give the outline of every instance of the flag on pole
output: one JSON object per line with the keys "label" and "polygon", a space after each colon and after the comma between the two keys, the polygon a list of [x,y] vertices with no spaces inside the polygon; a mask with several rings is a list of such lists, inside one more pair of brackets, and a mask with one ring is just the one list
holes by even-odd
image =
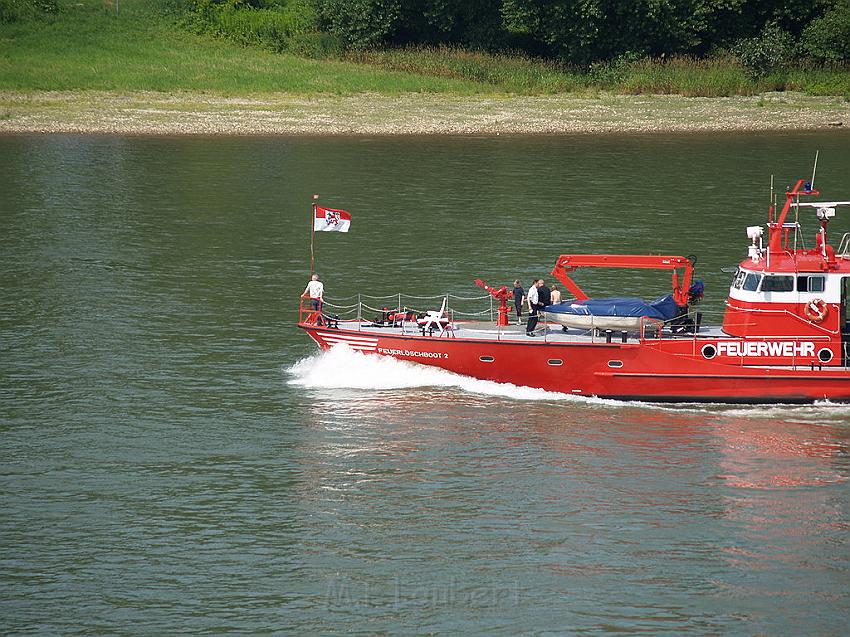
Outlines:
{"label": "flag on pole", "polygon": [[313,227],[314,231],[325,231],[348,232],[351,222],[351,216],[348,212],[338,209],[331,209],[315,206],[315,214]]}

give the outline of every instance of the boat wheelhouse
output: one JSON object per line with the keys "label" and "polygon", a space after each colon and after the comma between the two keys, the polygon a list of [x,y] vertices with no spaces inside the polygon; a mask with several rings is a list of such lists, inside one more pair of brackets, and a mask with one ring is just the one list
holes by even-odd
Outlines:
{"label": "boat wheelhouse", "polygon": [[[850,286],[850,233],[844,234],[837,251],[828,243],[828,225],[839,207],[850,205],[848,201],[803,202],[800,198],[818,195],[810,183],[800,180],[786,193],[784,206],[775,219],[773,205],[769,212],[767,246],[763,240],[762,226],[751,226],[746,230],[751,242],[748,251],[748,258],[739,265],[730,287],[723,324],[723,331],[730,336],[745,338],[788,337],[799,339],[813,339],[818,342],[817,363],[827,365],[847,365],[848,337],[847,297]],[[812,248],[806,249],[799,217],[805,212],[814,213],[820,225]],[[787,221],[793,211],[795,220]]]}

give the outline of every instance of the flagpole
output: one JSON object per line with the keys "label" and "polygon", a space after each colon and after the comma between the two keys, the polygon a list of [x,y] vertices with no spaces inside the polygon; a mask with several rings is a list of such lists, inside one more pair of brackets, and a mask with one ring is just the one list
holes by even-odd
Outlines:
{"label": "flagpole", "polygon": [[316,218],[318,194],[314,194],[313,197],[311,221],[311,234],[310,257],[310,276],[314,275],[314,247],[315,225],[315,220]]}

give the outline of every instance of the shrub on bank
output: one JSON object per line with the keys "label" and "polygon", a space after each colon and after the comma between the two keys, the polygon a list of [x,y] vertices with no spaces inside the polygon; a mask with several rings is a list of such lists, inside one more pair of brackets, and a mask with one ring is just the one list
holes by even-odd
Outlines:
{"label": "shrub on bank", "polygon": [[344,47],[340,39],[332,34],[315,31],[295,34],[289,39],[287,47],[287,52],[300,57],[320,59],[325,58],[337,58],[342,56],[344,52]]}
{"label": "shrub on bank", "polygon": [[798,52],[796,43],[792,35],[774,23],[768,23],[757,37],[742,39],[733,48],[743,65],[756,80],[765,76],[769,73],[786,67],[796,58]]}
{"label": "shrub on bank", "polygon": [[185,25],[192,31],[199,34],[205,34],[229,40],[245,46],[253,46],[278,52],[288,51],[294,38],[316,31],[316,15],[311,0],[283,0],[283,2],[256,7],[245,0],[189,0],[184,20]]}
{"label": "shrub on bank", "polygon": [[320,19],[320,27],[338,38],[348,50],[364,50],[376,48],[385,44],[396,27],[401,11],[400,5],[394,0],[314,0]]}
{"label": "shrub on bank", "polygon": [[836,6],[822,17],[815,20],[806,28],[803,34],[803,47],[807,53],[815,59],[824,62],[850,62],[850,0],[845,0],[843,4]]}
{"label": "shrub on bank", "polygon": [[0,0],[0,23],[10,23],[21,22],[40,18],[49,15],[59,13],[58,0]]}

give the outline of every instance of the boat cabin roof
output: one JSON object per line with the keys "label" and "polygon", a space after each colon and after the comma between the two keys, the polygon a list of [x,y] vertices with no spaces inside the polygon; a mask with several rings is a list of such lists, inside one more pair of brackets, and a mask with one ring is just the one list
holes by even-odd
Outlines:
{"label": "boat cabin roof", "polygon": [[800,251],[792,253],[771,254],[769,259],[761,258],[756,261],[750,258],[741,262],[738,267],[751,271],[768,274],[772,273],[779,274],[812,273],[839,273],[843,275],[850,274],[850,260],[841,257],[836,258],[830,246],[827,246],[827,260],[822,255],[818,250]]}

